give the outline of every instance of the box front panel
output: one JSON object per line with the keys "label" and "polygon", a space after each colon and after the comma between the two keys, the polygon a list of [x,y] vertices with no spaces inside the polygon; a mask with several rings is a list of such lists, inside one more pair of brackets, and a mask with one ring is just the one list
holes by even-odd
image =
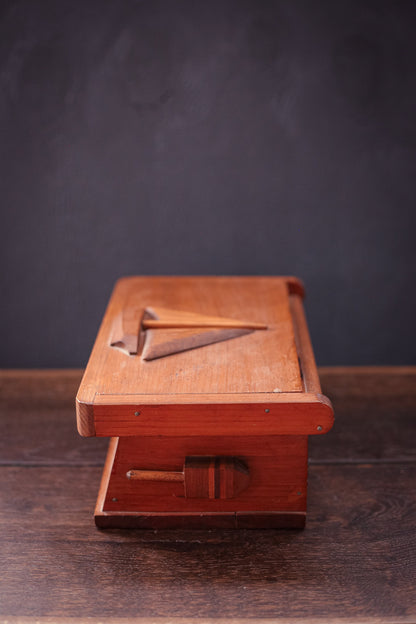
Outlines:
{"label": "box front panel", "polygon": [[[159,437],[143,439],[138,437],[119,438],[103,508],[104,512],[131,512],[144,513],[160,512],[182,513],[197,512],[201,513],[279,511],[306,512],[307,458],[307,436],[233,437],[220,437],[211,436],[198,438],[173,438]],[[200,493],[194,483],[195,474],[201,485]],[[208,482],[211,477],[211,490]],[[132,474],[137,478],[128,478]]]}

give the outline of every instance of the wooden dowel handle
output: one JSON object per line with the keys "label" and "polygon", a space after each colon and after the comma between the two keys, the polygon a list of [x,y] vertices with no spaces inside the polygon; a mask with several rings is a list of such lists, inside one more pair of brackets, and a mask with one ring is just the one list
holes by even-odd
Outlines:
{"label": "wooden dowel handle", "polygon": [[144,330],[149,329],[169,329],[202,328],[206,327],[209,328],[228,328],[260,330],[268,329],[266,325],[259,323],[242,322],[225,320],[211,321],[188,321],[186,320],[182,321],[178,320],[170,321],[166,321],[154,319],[143,319],[142,323],[142,327]]}
{"label": "wooden dowel handle", "polygon": [[159,481],[180,482],[184,482],[184,473],[182,472],[159,471],[155,470],[136,470],[132,469],[127,472],[126,475],[128,479],[136,480],[149,481]]}

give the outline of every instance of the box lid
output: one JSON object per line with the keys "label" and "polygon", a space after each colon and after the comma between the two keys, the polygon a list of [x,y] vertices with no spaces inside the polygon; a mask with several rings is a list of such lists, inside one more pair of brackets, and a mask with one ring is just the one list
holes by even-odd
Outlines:
{"label": "box lid", "polygon": [[316,418],[321,422],[319,432],[329,429],[328,401],[306,392],[299,362],[299,337],[290,303],[291,296],[299,299],[303,286],[294,278],[272,277],[127,277],[117,282],[106,312],[77,396],[78,428],[82,435],[199,435],[214,427],[217,434],[221,431],[244,435],[255,433],[316,433]]}

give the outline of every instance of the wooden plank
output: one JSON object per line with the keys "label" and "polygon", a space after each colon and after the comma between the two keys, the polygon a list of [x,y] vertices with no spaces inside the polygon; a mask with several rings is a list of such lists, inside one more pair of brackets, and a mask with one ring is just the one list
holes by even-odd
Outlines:
{"label": "wooden plank", "polygon": [[[263,618],[259,617],[251,618],[230,618],[194,617],[190,618],[176,617],[134,617],[120,618],[106,617],[104,623],[102,618],[88,617],[88,624],[273,624],[277,622],[280,624],[329,624],[326,616],[315,618],[299,618],[295,617]],[[5,620],[1,620],[0,624],[86,624],[85,618],[69,617],[20,617],[9,616]],[[354,619],[354,624],[415,624],[415,618],[412,616],[399,616],[397,617],[361,617]],[[349,624],[349,620],[342,618],[331,618],[331,624]]]}
{"label": "wooden plank", "polygon": [[310,438],[309,452],[311,462],[357,462],[416,461],[416,371],[416,367],[336,367],[319,369],[323,391],[332,401],[335,414],[335,424],[327,436]]}
{"label": "wooden plank", "polygon": [[[343,366],[325,367],[320,366],[318,370],[324,392],[330,394],[334,401],[360,401],[370,402],[374,400],[395,401],[399,398],[412,406],[416,406],[416,366],[393,367],[383,366],[347,367]],[[15,407],[28,403],[32,405],[40,402],[42,406],[53,405],[62,402],[72,405],[80,383],[84,373],[84,369],[0,369],[0,402]]]}
{"label": "wooden plank", "polygon": [[318,368],[322,386],[331,389],[332,398],[341,398],[345,400],[354,400],[371,401],[374,396],[385,401],[396,401],[399,396],[401,400],[405,399],[414,406],[416,402],[416,389],[415,385],[416,371],[416,366],[391,367],[387,366],[337,366],[333,367],[322,367]]}
{"label": "wooden plank", "polygon": [[416,516],[416,466],[412,464],[311,466],[308,522],[304,531],[99,531],[93,526],[92,511],[101,472],[100,468],[6,467],[0,468],[0,548],[2,553],[1,616],[99,618],[163,617],[168,618],[257,618],[331,620],[335,618],[358,622],[362,620],[408,622],[416,618],[415,582],[416,574],[416,537],[414,531]]}
{"label": "wooden plank", "polygon": [[303,387],[305,392],[318,393],[322,392],[314,354],[311,340],[305,314],[302,298],[296,294],[290,294],[289,299],[289,304],[293,320],[294,334],[296,347],[302,374]]}
{"label": "wooden plank", "polygon": [[[311,462],[320,462],[416,461],[416,418],[416,367],[336,367],[319,369],[323,390],[333,401],[335,412],[335,425],[328,435],[311,437],[309,446]],[[105,439],[83,439],[76,433],[74,399],[84,371],[64,369],[59,371],[41,370],[0,370],[0,464],[90,464],[103,465],[108,443]]]}
{"label": "wooden plank", "polygon": [[62,403],[73,406],[76,394],[83,375],[83,369],[0,369],[0,403],[4,408],[30,405],[34,407],[39,404],[43,407],[55,407]]}
{"label": "wooden plank", "polygon": [[[310,466],[309,518],[304,532],[267,531],[167,532],[96,531],[92,516],[107,439],[82,440],[74,432],[73,398],[81,376],[81,371],[0,371],[0,452],[3,462],[16,465],[0,468],[0,543],[3,570],[0,591],[0,615],[9,622],[80,622],[91,616],[95,623],[118,612],[116,621],[127,622],[138,616],[147,622],[212,622],[237,618],[234,622],[277,620],[281,623],[320,622],[415,622],[415,449],[416,368],[407,367],[398,369],[370,368],[320,369],[323,390],[334,400],[337,420],[331,434],[310,440],[311,456],[321,465]],[[338,465],[370,460],[374,465]],[[28,467],[51,463],[56,467]],[[96,462],[100,467],[77,466]]]}
{"label": "wooden plank", "polygon": [[26,404],[16,408],[12,407],[9,402],[0,401],[0,465],[92,465],[103,466],[109,441],[105,438],[81,438],[76,430],[75,411],[73,400],[69,401],[67,396],[64,404],[58,405],[54,408],[49,405],[43,408],[41,402],[37,402],[35,406]]}
{"label": "wooden plank", "polygon": [[0,464],[37,465],[85,464],[96,465],[103,465],[108,441],[98,439],[84,440],[76,433],[75,420],[75,398],[83,373],[81,369],[39,370],[22,370],[0,370]]}
{"label": "wooden plank", "polygon": [[317,435],[324,434],[331,429],[334,420],[332,406],[325,396],[303,393],[268,394],[245,395],[199,395],[200,402],[195,403],[196,395],[175,395],[175,405],[171,405],[172,395],[101,395],[96,397],[93,410],[95,425],[95,435],[100,436],[200,436],[209,434],[250,436],[255,435]]}

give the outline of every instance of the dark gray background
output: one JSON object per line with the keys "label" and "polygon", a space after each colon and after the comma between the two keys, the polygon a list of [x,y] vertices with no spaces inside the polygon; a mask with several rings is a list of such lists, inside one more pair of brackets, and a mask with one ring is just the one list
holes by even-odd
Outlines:
{"label": "dark gray background", "polygon": [[141,1],[19,1],[1,2],[0,40],[1,188],[1,367],[84,366],[114,281],[122,274],[297,274],[307,286],[307,314],[319,364],[414,364],[416,145],[416,95],[415,62],[416,2],[350,1]]}

